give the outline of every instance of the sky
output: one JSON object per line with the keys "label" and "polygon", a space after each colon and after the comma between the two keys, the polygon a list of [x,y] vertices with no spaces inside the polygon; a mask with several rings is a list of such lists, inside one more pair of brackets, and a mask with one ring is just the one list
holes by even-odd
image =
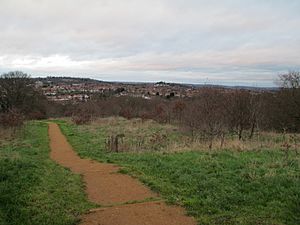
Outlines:
{"label": "sky", "polygon": [[263,86],[274,86],[278,75],[293,70],[300,70],[300,0],[294,0],[125,0],[0,0],[0,73],[11,71],[20,70],[34,76],[62,76],[87,77],[110,81],[154,82],[159,81],[186,83]]}

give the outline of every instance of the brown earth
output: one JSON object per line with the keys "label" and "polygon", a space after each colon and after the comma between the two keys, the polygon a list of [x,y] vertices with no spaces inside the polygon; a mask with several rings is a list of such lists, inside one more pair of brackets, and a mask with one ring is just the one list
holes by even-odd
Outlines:
{"label": "brown earth", "polygon": [[82,159],[77,155],[60,130],[56,123],[49,123],[49,133],[51,153],[50,154],[51,158],[61,165],[70,169],[74,172],[82,175],[86,186],[86,190],[89,200],[102,206],[101,208],[92,210],[87,214],[82,217],[82,225],[195,225],[196,223],[194,219],[185,215],[185,211],[180,207],[166,205],[163,201],[151,200],[152,199],[157,199],[158,195],[152,192],[138,181],[127,175],[118,173],[120,167],[111,164],[101,163],[87,159]]}

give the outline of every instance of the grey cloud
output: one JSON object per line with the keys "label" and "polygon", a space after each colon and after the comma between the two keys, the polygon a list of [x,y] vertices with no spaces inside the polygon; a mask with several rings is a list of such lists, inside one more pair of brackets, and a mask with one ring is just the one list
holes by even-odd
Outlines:
{"label": "grey cloud", "polygon": [[281,0],[247,0],[243,1],[233,0],[216,1],[192,0],[130,0],[126,1],[116,0],[68,0],[64,1],[54,0],[0,0],[0,71],[15,69],[21,69],[29,71],[34,74],[63,73],[70,74],[75,72],[83,75],[96,74],[109,74],[107,78],[115,79],[136,80],[136,74],[143,74],[137,77],[148,81],[154,77],[168,80],[191,82],[208,79],[222,81],[239,80],[240,82],[272,82],[274,75],[288,68],[299,68],[300,57],[300,16],[298,12],[300,8],[300,2],[296,0],[285,1]]}

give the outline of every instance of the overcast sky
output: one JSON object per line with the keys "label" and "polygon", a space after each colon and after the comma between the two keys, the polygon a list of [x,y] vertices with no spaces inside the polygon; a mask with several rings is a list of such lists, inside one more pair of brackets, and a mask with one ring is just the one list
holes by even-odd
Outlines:
{"label": "overcast sky", "polygon": [[61,75],[89,77],[105,80],[138,81],[162,81],[240,85],[273,86],[278,74],[290,70],[300,70],[300,0],[0,0],[0,73],[15,70],[22,70],[34,76]]}

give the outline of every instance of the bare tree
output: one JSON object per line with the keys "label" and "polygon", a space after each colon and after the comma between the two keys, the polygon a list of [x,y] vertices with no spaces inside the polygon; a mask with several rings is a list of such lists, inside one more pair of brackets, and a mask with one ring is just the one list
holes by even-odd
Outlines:
{"label": "bare tree", "polygon": [[183,102],[185,101],[179,100],[178,100],[174,102],[173,111],[175,114],[176,118],[179,122],[180,123],[182,122],[183,112],[186,106],[187,105]]}
{"label": "bare tree", "polygon": [[34,86],[32,79],[26,74],[22,72],[17,71],[11,72],[4,74],[0,76],[0,111],[5,113],[14,110],[21,112],[27,117],[31,117],[35,114],[45,114],[45,105],[46,99]]}
{"label": "bare tree", "polygon": [[249,106],[250,111],[250,115],[249,119],[250,129],[249,139],[252,139],[254,134],[255,129],[259,124],[261,120],[261,116],[262,110],[261,111],[262,105],[262,99],[261,94],[251,94],[250,101],[250,108]]}
{"label": "bare tree", "polygon": [[223,145],[225,134],[228,129],[227,104],[227,95],[223,93],[218,90],[207,88],[209,89],[203,89],[202,92],[198,98],[189,103],[185,111],[184,121],[185,125],[189,127],[194,137],[196,132],[200,134],[204,139],[208,141],[208,146],[211,150],[213,143],[214,139],[218,137],[221,138],[221,145]]}
{"label": "bare tree", "polygon": [[9,110],[13,108],[23,108],[27,98],[31,95],[32,90],[30,77],[28,75],[18,71],[14,72],[10,72],[6,74],[1,75],[0,78],[0,109],[2,112],[6,112]]}
{"label": "bare tree", "polygon": [[283,125],[283,129],[287,129],[293,131],[300,131],[300,72],[294,71],[292,71],[285,74],[283,74],[279,75],[280,83],[282,89],[281,90],[278,94],[277,96],[278,100],[278,105],[282,105],[281,106],[278,111],[279,111],[277,116],[281,119]]}
{"label": "bare tree", "polygon": [[243,132],[248,129],[250,128],[251,112],[251,94],[247,91],[240,90],[236,90],[233,94],[231,100],[231,122],[232,129],[237,132],[237,134],[240,141],[243,137]]}
{"label": "bare tree", "polygon": [[296,89],[300,88],[300,71],[290,71],[290,72],[282,74],[279,75],[279,82],[278,82],[281,87],[286,88]]}

